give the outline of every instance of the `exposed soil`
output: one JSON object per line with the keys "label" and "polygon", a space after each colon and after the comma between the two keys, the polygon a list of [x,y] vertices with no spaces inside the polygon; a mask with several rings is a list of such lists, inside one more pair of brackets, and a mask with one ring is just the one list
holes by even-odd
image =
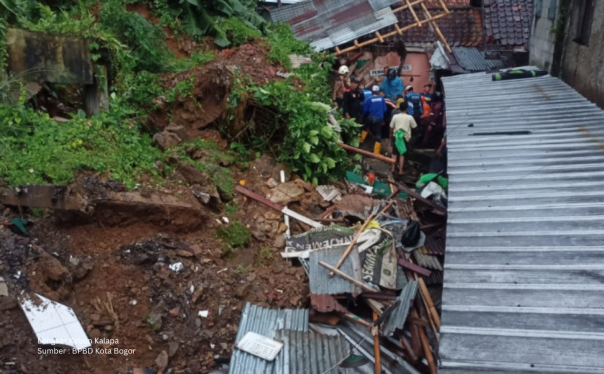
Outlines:
{"label": "exposed soil", "polygon": [[[273,244],[282,230],[281,215],[237,194],[231,204],[238,209],[228,217],[230,222],[239,221],[248,226],[253,233],[252,242],[246,247],[236,249],[230,259],[223,256],[224,243],[214,234],[224,213],[206,220],[201,227],[174,232],[169,221],[158,220],[154,215],[141,212],[136,220],[119,220],[113,223],[111,215],[101,216],[94,223],[68,224],[49,215],[42,218],[31,218],[34,222],[29,237],[19,236],[5,228],[0,228],[0,275],[7,280],[10,296],[15,297],[22,292],[35,292],[73,308],[81,324],[90,337],[116,339],[120,342],[104,348],[136,349],[131,355],[109,354],[74,355],[39,354],[36,337],[20,308],[14,307],[4,311],[0,301],[0,372],[17,373],[127,373],[129,369],[149,367],[159,369],[155,361],[162,351],[169,352],[168,367],[177,372],[207,372],[231,354],[242,307],[248,301],[267,307],[279,308],[305,306],[308,294],[307,278],[302,268],[282,259]],[[238,176],[246,181],[246,187],[261,193],[268,178],[278,176],[279,165],[265,157],[258,160]],[[305,208],[317,205],[318,197],[315,192],[307,192],[299,203],[290,205],[297,211],[311,215]],[[98,306],[110,300],[118,320]],[[182,262],[183,268],[178,273],[168,266]],[[198,315],[201,310],[210,312],[207,319]],[[294,232],[301,232],[304,228],[294,225]],[[103,344],[94,344],[93,348],[103,348]]]}

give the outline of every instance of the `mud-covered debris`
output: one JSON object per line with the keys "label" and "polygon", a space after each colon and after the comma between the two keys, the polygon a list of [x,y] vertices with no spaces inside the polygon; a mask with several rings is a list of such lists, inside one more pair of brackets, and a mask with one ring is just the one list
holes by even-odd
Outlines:
{"label": "mud-covered debris", "polygon": [[71,256],[69,261],[69,265],[70,271],[74,280],[80,280],[84,278],[94,267],[94,263],[93,259],[89,256],[80,258],[78,257]]}
{"label": "mud-covered debris", "polygon": [[167,131],[176,135],[183,141],[187,142],[192,140],[192,136],[190,136],[184,126],[178,125],[174,123],[170,123],[165,129],[165,131]]}
{"label": "mud-covered debris", "polygon": [[0,297],[0,311],[10,310],[16,308],[18,305],[17,301],[15,298],[7,296],[2,296],[4,297]]}
{"label": "mud-covered debris", "polygon": [[53,257],[46,252],[42,251],[41,256],[38,263],[46,281],[60,281],[66,279],[69,275],[69,271],[63,266],[59,260]]}
{"label": "mud-covered debris", "polygon": [[286,240],[284,236],[282,235],[277,235],[273,244],[273,247],[280,249],[283,249],[285,246]]}
{"label": "mud-covered debris", "polygon": [[159,374],[163,374],[167,368],[168,366],[169,360],[169,356],[167,352],[166,351],[162,351],[157,357],[155,361],[156,366],[157,364],[158,372]]}
{"label": "mud-covered debris", "polygon": [[271,177],[270,179],[266,181],[265,185],[270,188],[273,188],[278,186],[279,184],[275,179]]}
{"label": "mud-covered debris", "polygon": [[199,185],[204,186],[212,183],[211,182],[210,177],[204,172],[194,166],[194,165],[186,163],[179,163],[177,168],[177,172],[182,175],[185,181],[190,185]]}
{"label": "mud-covered debris", "polygon": [[176,354],[180,346],[178,342],[170,342],[168,345],[169,351],[168,349],[168,354],[170,358],[174,357]]}

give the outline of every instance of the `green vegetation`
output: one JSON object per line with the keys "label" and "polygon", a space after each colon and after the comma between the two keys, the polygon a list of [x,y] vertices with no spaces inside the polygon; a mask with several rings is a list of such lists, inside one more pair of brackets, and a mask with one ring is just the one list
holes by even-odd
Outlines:
{"label": "green vegetation", "polygon": [[245,225],[240,222],[235,221],[227,225],[219,227],[217,231],[217,236],[228,246],[232,248],[236,248],[241,247],[248,245],[251,239],[251,232]]}
{"label": "green vegetation", "polygon": [[[339,137],[354,145],[359,131],[356,123],[338,118],[343,131],[339,135],[328,125],[328,112],[325,105],[331,102],[327,77],[335,60],[334,55],[312,53],[309,44],[296,40],[286,24],[268,24],[255,12],[256,0],[143,0],[66,1],[38,2],[26,0],[0,0],[0,143],[0,178],[13,185],[27,183],[69,183],[80,170],[92,171],[120,181],[131,189],[145,176],[151,176],[153,182],[166,177],[173,166],[168,161],[176,153],[180,162],[188,162],[208,174],[224,200],[231,197],[236,183],[227,167],[232,165],[245,166],[242,160],[260,156],[260,152],[271,151],[306,180],[319,184],[342,176],[348,165],[347,154],[336,145]],[[245,108],[249,102],[270,112],[271,123],[252,126],[239,134],[232,134],[231,148],[239,153],[220,150],[214,143],[197,140],[164,153],[154,147],[147,126],[147,113],[156,110],[159,96],[168,104],[189,97],[196,81],[192,74],[189,79],[180,79],[167,91],[161,85],[167,79],[160,74],[185,71],[212,61],[217,54],[201,50],[192,53],[191,58],[177,59],[167,46],[163,27],[169,27],[176,35],[185,33],[199,41],[202,36],[211,35],[218,46],[237,46],[253,41],[268,48],[268,60],[292,71],[289,54],[311,54],[313,62],[293,71],[295,75],[286,81],[257,85],[244,75],[237,75],[229,102],[231,110],[224,126],[229,127],[237,117],[234,112]],[[87,38],[93,63],[111,66],[109,77],[111,81],[110,110],[89,118],[79,113],[63,123],[56,122],[46,114],[34,111],[25,101],[24,95],[16,102],[9,99],[20,85],[17,77],[3,77],[7,60],[5,34],[9,25],[34,31],[79,36]],[[126,11],[126,4],[145,3],[160,22],[154,25],[138,13]],[[191,147],[204,153],[200,163],[191,158]],[[166,163],[167,172],[160,175],[156,167],[157,160]],[[227,205],[227,216],[237,211],[236,205]]]}
{"label": "green vegetation", "polygon": [[234,270],[234,273],[237,275],[245,275],[249,273],[251,267],[249,266],[238,265]]}
{"label": "green vegetation", "polygon": [[273,261],[274,257],[272,252],[270,248],[266,247],[262,247],[259,251],[258,256],[257,255],[256,267],[260,267],[264,265],[268,264]]}

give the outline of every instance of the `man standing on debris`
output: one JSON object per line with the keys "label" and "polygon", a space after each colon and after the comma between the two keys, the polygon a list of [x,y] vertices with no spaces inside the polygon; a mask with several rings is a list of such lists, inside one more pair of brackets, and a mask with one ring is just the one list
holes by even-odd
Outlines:
{"label": "man standing on debris", "polygon": [[341,108],[343,106],[343,102],[344,92],[348,85],[347,78],[349,71],[348,67],[344,65],[339,68],[339,75],[335,82],[333,91],[332,98],[334,104],[337,108]]}
{"label": "man standing on debris", "polygon": [[403,102],[400,107],[400,113],[393,116],[390,125],[390,138],[392,141],[392,152],[395,163],[392,166],[392,171],[394,174],[397,157],[398,159],[398,171],[401,176],[403,174],[404,156],[407,150],[407,146],[411,139],[412,133],[412,129],[417,128],[417,124],[414,118],[408,114],[408,106]]}
{"label": "man standing on debris", "polygon": [[376,154],[380,154],[381,148],[381,140],[382,136],[381,132],[385,114],[387,109],[385,99],[380,94],[380,88],[377,86],[372,86],[372,97],[364,101],[363,108],[363,112],[365,120],[363,128],[362,127],[361,144],[365,140],[369,130],[375,138],[374,153]]}
{"label": "man standing on debris", "polygon": [[359,82],[357,78],[353,76],[350,80],[350,88],[345,89],[343,97],[343,113],[346,119],[351,119],[349,118],[355,119],[357,123],[362,123],[362,118],[363,110],[362,106],[365,100],[365,96],[363,90],[359,86]]}
{"label": "man standing on debris", "polygon": [[385,97],[389,99],[394,102],[396,101],[397,97],[403,93],[403,83],[401,78],[397,76],[397,70],[393,68],[390,68],[387,73],[386,77],[380,86],[380,89],[385,92]]}

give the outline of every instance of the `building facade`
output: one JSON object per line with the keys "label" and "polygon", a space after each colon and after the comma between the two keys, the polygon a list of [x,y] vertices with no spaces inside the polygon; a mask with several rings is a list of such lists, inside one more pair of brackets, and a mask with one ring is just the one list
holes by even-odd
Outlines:
{"label": "building facade", "polygon": [[548,71],[554,76],[558,76],[591,101],[604,109],[604,1],[598,0],[536,0],[530,44],[530,63]]}

